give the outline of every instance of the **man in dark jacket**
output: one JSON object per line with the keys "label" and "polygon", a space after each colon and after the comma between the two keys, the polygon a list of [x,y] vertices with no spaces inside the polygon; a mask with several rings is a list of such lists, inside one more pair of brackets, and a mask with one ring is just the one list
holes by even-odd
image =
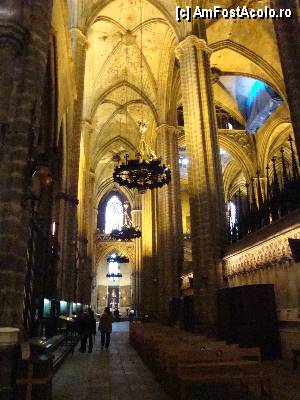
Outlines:
{"label": "man in dark jacket", "polygon": [[87,340],[89,340],[88,352],[91,353],[93,348],[93,337],[96,333],[96,320],[94,316],[94,313],[91,308],[89,308],[87,313],[84,313],[83,318],[83,330],[80,351],[82,352],[86,352],[86,348]]}
{"label": "man in dark jacket", "polygon": [[114,311],[114,317],[116,322],[119,322],[120,320],[120,313],[118,308],[117,307]]}
{"label": "man in dark jacket", "polygon": [[112,331],[112,327],[113,317],[109,307],[106,307],[103,314],[101,315],[100,319],[99,328],[98,328],[101,334],[101,350],[103,350],[105,344],[105,346],[106,350],[108,350],[110,342],[110,336]]}

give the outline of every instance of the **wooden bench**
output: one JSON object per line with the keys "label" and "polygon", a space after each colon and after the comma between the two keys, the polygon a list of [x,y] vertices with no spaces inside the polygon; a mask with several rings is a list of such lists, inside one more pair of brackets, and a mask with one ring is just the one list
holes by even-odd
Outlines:
{"label": "wooden bench", "polygon": [[206,384],[225,384],[237,382],[243,387],[246,388],[246,393],[249,394],[249,384],[255,383],[259,385],[261,396],[267,395],[268,399],[272,399],[271,376],[261,369],[255,361],[240,361],[224,362],[217,362],[190,364],[179,364],[177,368],[177,379],[179,380],[180,390],[180,400],[187,400],[187,386]]}

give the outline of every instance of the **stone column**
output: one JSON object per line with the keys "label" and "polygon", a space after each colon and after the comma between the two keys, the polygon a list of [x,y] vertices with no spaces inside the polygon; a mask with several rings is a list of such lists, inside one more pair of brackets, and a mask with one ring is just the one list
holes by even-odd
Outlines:
{"label": "stone column", "polygon": [[94,235],[97,227],[96,223],[97,219],[95,217],[95,210],[93,206],[94,197],[95,185],[95,172],[90,170],[89,173],[89,179],[90,177],[89,186],[89,197],[87,207],[88,216],[87,237],[89,242],[88,251],[88,256],[92,256],[92,255],[94,251]]}
{"label": "stone column", "polygon": [[[142,240],[142,238],[135,239],[135,254],[134,267],[132,284],[133,286],[133,296],[134,302],[133,307],[137,315],[141,314],[140,313],[141,303],[141,280],[142,254]],[[141,230],[142,226],[142,213],[141,209],[135,209],[131,211],[132,217],[133,225],[139,227]]]}
{"label": "stone column", "polygon": [[173,299],[178,297],[178,279],[181,271],[183,255],[182,209],[181,211],[180,186],[179,161],[178,146],[178,131],[174,126],[170,126],[163,124],[157,128],[157,155],[162,157],[162,162],[171,167],[171,180],[170,184],[156,190],[158,199],[157,204],[157,239],[158,277],[158,284],[160,296],[159,309],[159,316],[162,321],[168,321],[170,316],[169,313],[169,302]]}
{"label": "stone column", "polygon": [[[27,141],[26,135],[13,132],[9,124],[10,117],[9,112],[12,92],[15,81],[15,71],[20,58],[21,50],[25,45],[28,34],[26,30],[14,20],[0,20],[0,101],[0,185],[1,189],[0,196],[0,290],[0,298],[2,311],[0,317],[0,326],[20,326],[23,320],[22,316],[24,284],[24,280],[26,268],[25,262],[26,242],[21,243],[22,253],[15,252],[15,226],[19,227],[21,220],[17,211],[21,211],[20,203],[22,190],[23,171],[16,167],[11,171],[12,164],[15,164],[21,157],[23,169],[26,162],[27,150]],[[21,311],[12,310],[16,300]],[[20,318],[18,324],[14,315],[15,311]],[[18,156],[13,163],[11,156]]]}
{"label": "stone column", "polygon": [[225,219],[223,187],[215,112],[211,82],[209,57],[211,53],[206,41],[192,35],[185,38],[176,48],[176,54],[179,59],[180,67],[184,114],[186,143],[189,162],[188,167],[188,181],[191,216],[191,231],[194,271],[194,301],[196,330],[214,334],[216,324],[216,292],[225,231]]}
{"label": "stone column", "polygon": [[75,70],[75,76],[77,92],[77,99],[75,103],[74,110],[72,144],[70,147],[70,168],[72,172],[71,183],[70,189],[73,194],[77,193],[77,189],[79,172],[80,146],[82,119],[84,88],[85,67],[86,57],[86,37],[79,27],[74,27],[70,30]]}
{"label": "stone column", "polygon": [[140,286],[140,312],[152,316],[156,310],[154,310],[157,294],[157,287],[154,286],[155,269],[157,269],[157,265],[155,265],[155,261],[153,247],[154,238],[153,231],[153,193],[148,189],[145,194],[142,195],[142,239],[141,237],[142,245],[142,266],[139,278]]}
{"label": "stone column", "polygon": [[68,148],[69,169],[70,173],[68,191],[68,196],[73,199],[67,204],[66,211],[66,231],[65,260],[63,279],[63,297],[67,300],[75,300],[74,297],[76,290],[76,273],[78,272],[76,268],[76,257],[75,253],[77,236],[77,206],[79,168],[80,150],[81,127],[83,99],[84,78],[86,47],[86,37],[80,29],[76,27],[72,27],[70,31],[73,51],[73,55],[75,70],[75,76],[77,92],[77,99],[74,105],[74,114],[69,150]]}
{"label": "stone column", "polygon": [[[30,175],[28,171],[28,156],[30,152],[30,145],[33,141],[32,117],[34,109],[40,104],[44,91],[44,84],[46,73],[46,66],[49,43],[52,4],[50,0],[37,0],[33,2],[4,2],[1,7],[1,16],[8,19],[0,22],[0,130],[1,134],[0,151],[0,300],[1,307],[0,320],[1,331],[0,336],[0,371],[1,398],[10,399],[14,397],[10,395],[13,382],[11,378],[14,374],[16,357],[15,349],[18,338],[15,333],[20,329],[22,338],[23,322],[25,278],[28,264],[29,210],[25,202],[31,184]],[[27,24],[30,30],[30,36],[26,33],[25,28],[13,20],[16,10],[21,6],[26,8],[28,20],[22,17],[19,21]],[[9,341],[2,341],[2,333],[9,330],[11,334]],[[5,4],[16,5],[5,12]],[[19,59],[18,56],[21,49],[25,50]],[[13,75],[16,68],[17,74]]]}
{"label": "stone column", "polygon": [[15,380],[14,371],[16,370],[19,334],[19,329],[15,328],[8,327],[2,328],[0,326],[0,363],[1,367],[0,380],[0,399],[5,399],[9,400],[14,398],[13,389],[13,384]]}
{"label": "stone column", "polygon": [[290,110],[292,123],[294,128],[295,140],[299,159],[300,155],[300,110],[299,106],[300,90],[300,68],[299,70],[300,60],[300,9],[298,0],[273,0],[276,9],[283,9],[288,8],[292,9],[293,14],[293,18],[274,19],[274,24],[283,73],[286,89],[288,102]]}
{"label": "stone column", "polygon": [[64,243],[64,247],[63,252],[64,256],[63,258],[64,262],[62,266],[61,275],[61,294],[63,300],[70,301],[76,301],[75,297],[76,291],[77,280],[76,276],[77,272],[76,257],[76,249],[78,245],[77,240],[77,211],[78,199],[75,197],[67,193],[59,193],[56,197],[65,201],[65,206],[64,210],[65,214],[65,235],[66,239]]}
{"label": "stone column", "polygon": [[59,258],[57,270],[57,297],[61,299],[63,298],[63,275],[66,253],[65,255],[66,241],[65,235],[66,217],[66,203],[62,196],[62,193],[58,193],[55,199],[57,206],[59,209],[58,222],[58,232],[59,254]]}
{"label": "stone column", "polygon": [[0,57],[1,61],[0,66],[0,83],[1,87],[0,96],[0,134],[3,135],[0,140],[5,140],[4,135],[5,134],[4,129],[8,122],[10,101],[15,79],[16,63],[25,45],[25,43],[28,38],[28,33],[23,26],[20,25],[17,21],[11,20],[4,20],[0,18]]}
{"label": "stone column", "polygon": [[[0,47],[1,65],[5,64],[9,70],[2,69],[1,74],[0,91],[2,96],[2,84],[5,88],[5,96],[9,96],[12,88],[11,75],[14,66],[18,68],[18,75],[15,79],[16,84],[11,99],[6,97],[6,102],[10,103],[9,113],[7,115],[7,106],[2,103],[4,110],[1,114],[1,122],[9,123],[9,128],[6,132],[0,166],[0,252],[0,302],[1,306],[0,321],[0,326],[23,327],[24,287],[27,264],[27,253],[29,225],[29,210],[25,206],[26,191],[31,184],[30,177],[26,176],[28,165],[29,144],[33,141],[32,115],[36,105],[40,103],[43,95],[49,40],[52,5],[51,1],[37,0],[29,6],[24,4],[28,9],[30,32],[30,39],[22,58],[22,64],[14,63],[14,59],[21,47],[26,44],[24,29],[10,20],[6,22],[15,26],[10,32],[4,22],[0,28],[0,36],[2,40]],[[9,56],[9,61],[4,59]],[[7,79],[8,83],[3,82]]]}

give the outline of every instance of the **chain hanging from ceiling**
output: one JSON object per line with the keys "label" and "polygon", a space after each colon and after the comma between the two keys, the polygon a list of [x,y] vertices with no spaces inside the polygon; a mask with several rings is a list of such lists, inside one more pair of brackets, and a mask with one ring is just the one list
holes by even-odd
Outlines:
{"label": "chain hanging from ceiling", "polygon": [[[137,189],[141,193],[145,193],[147,189],[151,189],[160,188],[171,181],[171,172],[170,167],[162,163],[161,158],[157,156],[147,143],[145,138],[145,134],[147,130],[146,124],[143,118],[143,110],[141,105],[141,118],[138,122],[139,130],[141,137],[139,147],[134,159],[130,159],[128,154],[125,155],[125,161],[115,167],[113,174],[113,180],[121,186],[124,186],[130,189]],[[143,97],[143,35],[142,12],[142,6],[140,0],[140,18],[141,40],[140,58],[141,62],[140,68],[141,76],[140,89],[141,100]],[[127,69],[127,52],[126,54],[126,71]],[[127,108],[126,110],[126,117],[127,115]]]}

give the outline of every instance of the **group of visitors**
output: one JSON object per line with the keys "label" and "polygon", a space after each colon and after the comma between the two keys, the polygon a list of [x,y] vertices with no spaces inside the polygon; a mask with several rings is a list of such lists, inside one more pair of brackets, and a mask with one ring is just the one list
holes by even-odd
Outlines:
{"label": "group of visitors", "polygon": [[[86,312],[79,312],[76,321],[76,329],[81,338],[80,352],[86,352],[88,341],[88,352],[91,353],[93,348],[94,341],[96,333],[96,319],[93,311],[90,307]],[[100,317],[98,330],[100,331],[101,337],[101,351],[104,347],[108,350],[110,342],[110,337],[112,330],[112,323],[114,319],[109,307],[106,307],[103,313]],[[117,321],[119,321],[119,311],[114,313]]]}

